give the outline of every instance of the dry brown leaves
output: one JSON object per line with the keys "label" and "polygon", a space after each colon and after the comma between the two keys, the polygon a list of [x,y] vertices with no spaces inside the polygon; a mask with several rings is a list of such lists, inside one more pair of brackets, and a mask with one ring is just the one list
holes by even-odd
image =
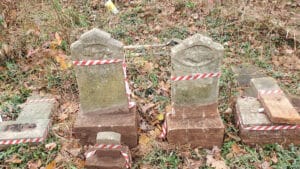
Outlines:
{"label": "dry brown leaves", "polygon": [[229,169],[229,167],[227,166],[220,153],[222,151],[217,147],[215,145],[211,151],[209,150],[206,152],[208,153],[206,157],[206,165],[212,167],[214,167],[216,169]]}

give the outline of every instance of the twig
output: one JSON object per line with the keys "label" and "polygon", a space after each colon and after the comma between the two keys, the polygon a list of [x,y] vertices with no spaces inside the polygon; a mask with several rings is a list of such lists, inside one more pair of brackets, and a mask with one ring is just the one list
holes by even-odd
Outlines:
{"label": "twig", "polygon": [[181,42],[181,40],[179,39],[173,38],[175,39],[172,39],[166,43],[162,44],[158,44],[146,45],[132,45],[124,46],[125,51],[127,48],[127,50],[136,49],[151,48],[161,47],[170,46],[174,46]]}
{"label": "twig", "polygon": [[131,50],[129,49],[133,49],[148,48],[163,47],[164,47],[168,44],[154,44],[152,45],[134,45],[124,46],[124,49]]}

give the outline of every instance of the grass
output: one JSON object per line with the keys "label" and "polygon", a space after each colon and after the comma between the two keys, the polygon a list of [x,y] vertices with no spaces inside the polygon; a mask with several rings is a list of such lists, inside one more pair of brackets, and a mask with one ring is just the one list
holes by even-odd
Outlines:
{"label": "grass", "polygon": [[[176,151],[172,151],[168,152],[160,149],[158,148],[154,148],[154,150],[150,153],[145,156],[142,160],[141,164],[148,164],[152,166],[156,166],[156,168],[163,169],[176,169],[178,168],[180,163],[182,163],[182,159],[178,156]],[[136,166],[132,168],[136,168],[140,166]]]}
{"label": "grass", "polygon": [[[20,169],[28,167],[27,165],[29,161],[34,162],[36,162],[40,160],[43,167],[44,166],[50,163],[56,157],[57,151],[58,153],[60,149],[60,145],[58,142],[57,138],[53,137],[49,137],[45,142],[44,144],[41,144],[37,146],[30,146],[27,144],[20,144],[12,146],[11,146],[5,151],[0,151],[0,162],[1,160],[0,166],[1,168],[1,165],[6,165],[10,168]],[[57,143],[56,147],[50,150],[46,149],[45,145],[49,143],[53,143],[53,141]]]}

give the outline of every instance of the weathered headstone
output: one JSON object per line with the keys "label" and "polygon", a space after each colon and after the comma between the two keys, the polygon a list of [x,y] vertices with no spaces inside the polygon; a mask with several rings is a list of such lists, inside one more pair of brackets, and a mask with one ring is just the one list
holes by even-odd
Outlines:
{"label": "weathered headstone", "polygon": [[241,138],[244,143],[252,145],[261,144],[270,144],[277,143],[285,145],[292,144],[290,143],[296,144],[300,144],[300,126],[295,125],[281,124],[272,123],[269,119],[263,112],[259,112],[259,110],[262,106],[257,98],[251,97],[240,97],[237,99],[236,110],[236,119],[239,129],[239,134]]}
{"label": "weathered headstone", "polygon": [[172,82],[171,91],[174,113],[166,117],[168,129],[168,133],[167,135],[169,143],[184,144],[190,144],[194,146],[211,147],[215,145],[221,146],[223,140],[224,126],[221,120],[218,110],[218,98],[220,70],[220,63],[223,56],[223,48],[220,44],[213,42],[211,38],[198,34],[184,40],[178,45],[172,48],[171,53],[172,70],[171,77]]}
{"label": "weathered headstone", "polygon": [[276,80],[270,77],[266,77],[262,78],[255,78],[251,80],[251,86],[252,88],[255,92],[263,105],[265,109],[265,111],[269,118],[273,123],[299,124],[300,124],[300,115],[290,102],[286,95],[285,95],[277,84]]}
{"label": "weathered headstone", "polygon": [[121,136],[119,133],[111,132],[99,132],[97,135],[97,143],[94,147],[90,148],[86,154],[86,159],[85,168],[89,169],[100,168],[107,168],[122,169],[126,168],[127,165],[130,165],[131,161],[131,154],[129,149],[127,146],[123,146],[119,143],[121,143]]}
{"label": "weathered headstone", "polygon": [[125,87],[125,78],[122,65],[124,57],[123,47],[122,43],[114,39],[107,33],[98,29],[92,29],[82,35],[78,41],[74,42],[71,46],[71,52],[74,62],[77,81],[79,87],[80,111],[77,117],[74,127],[74,132],[83,144],[94,144],[96,140],[96,134],[101,131],[112,131],[120,133],[122,136],[122,142],[123,142],[130,146],[135,146],[137,143],[137,119],[135,109],[128,109],[128,100]]}

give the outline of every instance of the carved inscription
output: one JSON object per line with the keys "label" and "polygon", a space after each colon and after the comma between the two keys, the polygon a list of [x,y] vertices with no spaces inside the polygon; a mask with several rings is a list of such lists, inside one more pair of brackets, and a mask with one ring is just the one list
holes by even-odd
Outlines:
{"label": "carved inscription", "polygon": [[31,130],[37,127],[38,126],[34,123],[26,123],[22,124],[14,124],[8,125],[4,127],[4,131],[19,132],[21,132],[25,130]]}

